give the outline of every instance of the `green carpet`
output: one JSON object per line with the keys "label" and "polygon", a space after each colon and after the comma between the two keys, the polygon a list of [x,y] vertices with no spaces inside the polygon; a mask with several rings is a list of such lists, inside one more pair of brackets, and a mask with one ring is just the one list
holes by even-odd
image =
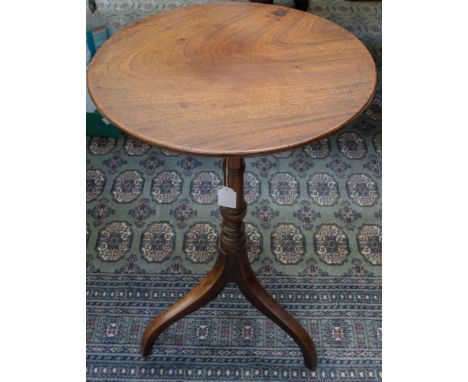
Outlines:
{"label": "green carpet", "polygon": [[[380,84],[371,106],[352,124],[329,138],[303,148],[280,154],[246,159],[245,193],[248,204],[247,225],[249,256],[253,267],[268,290],[300,320],[316,341],[319,358],[318,370],[313,373],[304,368],[299,350],[286,334],[250,306],[235,287],[230,287],[215,301],[169,328],[158,341],[153,357],[143,360],[138,355],[139,340],[147,322],[191,288],[214,264],[220,217],[216,202],[216,190],[222,179],[221,160],[179,155],[147,146],[128,137],[118,138],[87,137],[87,269],[88,273],[87,350],[87,380],[266,380],[297,381],[308,380],[375,381],[381,379],[381,214],[381,91]],[[311,1],[310,11],[338,23],[359,37],[368,47],[381,73],[381,2],[348,2],[344,0]],[[188,3],[177,1],[130,1],[98,2],[102,13],[113,26],[121,27],[145,15]]]}

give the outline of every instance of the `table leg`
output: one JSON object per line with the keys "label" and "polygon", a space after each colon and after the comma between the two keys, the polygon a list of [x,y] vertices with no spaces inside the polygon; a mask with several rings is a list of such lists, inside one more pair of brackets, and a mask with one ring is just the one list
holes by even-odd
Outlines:
{"label": "table leg", "polygon": [[240,289],[245,296],[254,306],[278,325],[290,335],[301,349],[303,355],[305,366],[311,370],[315,370],[317,362],[317,356],[315,346],[310,336],[297,320],[289,313],[265,290],[256,277],[250,266],[246,262],[248,258],[239,262],[238,284]]}
{"label": "table leg", "polygon": [[151,352],[155,341],[162,332],[173,323],[194,311],[205,305],[216,297],[222,290],[226,283],[225,271],[226,271],[224,256],[218,256],[215,265],[205,278],[193,289],[187,294],[151,321],[144,333],[141,344],[141,355],[148,356]]}
{"label": "table leg", "polygon": [[236,282],[244,295],[253,305],[277,324],[291,336],[299,346],[303,354],[305,366],[314,371],[317,363],[317,358],[315,346],[307,331],[266,291],[257,279],[248,261],[246,246],[245,226],[243,221],[247,208],[244,197],[243,186],[245,166],[243,158],[229,158],[224,161],[225,184],[236,192],[236,208],[221,207],[220,211],[223,219],[217,260],[213,268],[199,284],[185,296],[153,320],[147,328],[142,339],[141,352],[143,356],[149,355],[156,339],[166,328],[176,321],[206,304],[217,296],[228,281]]}

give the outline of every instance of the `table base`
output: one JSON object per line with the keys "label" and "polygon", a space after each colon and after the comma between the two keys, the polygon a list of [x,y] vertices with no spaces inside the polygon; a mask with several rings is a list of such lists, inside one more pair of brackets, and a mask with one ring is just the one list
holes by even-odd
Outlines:
{"label": "table base", "polygon": [[289,334],[299,346],[303,354],[305,366],[314,371],[317,363],[317,356],[315,346],[313,341],[307,332],[294,317],[283,308],[261,285],[251,267],[247,256],[245,228],[243,221],[247,208],[243,192],[243,181],[245,166],[243,158],[229,158],[224,160],[225,184],[236,192],[237,199],[236,204],[237,208],[220,207],[221,214],[223,219],[217,258],[213,268],[199,284],[187,294],[153,320],[146,329],[143,336],[141,346],[141,354],[146,357],[151,353],[154,343],[160,334],[172,324],[183,317],[205,305],[217,296],[228,282],[235,282],[248,300],[258,309]]}

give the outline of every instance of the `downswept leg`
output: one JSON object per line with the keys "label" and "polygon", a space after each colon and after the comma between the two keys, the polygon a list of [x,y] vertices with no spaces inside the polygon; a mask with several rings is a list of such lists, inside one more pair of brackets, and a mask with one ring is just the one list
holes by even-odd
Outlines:
{"label": "downswept leg", "polygon": [[243,220],[247,208],[244,196],[243,178],[245,170],[245,165],[243,159],[235,158],[233,159],[225,160],[225,183],[235,191],[237,196],[236,209],[220,208],[223,219],[222,231],[220,243],[220,253],[225,254],[229,265],[229,269],[233,268],[232,277],[248,300],[257,308],[289,334],[301,348],[306,366],[313,371],[316,367],[317,359],[315,345],[306,330],[263,288],[257,279],[250,265],[247,257],[245,227]]}
{"label": "downswept leg", "polygon": [[239,254],[237,281],[240,289],[248,300],[258,309],[289,334],[294,340],[300,348],[303,354],[305,366],[311,370],[315,370],[317,363],[317,356],[315,346],[312,339],[307,332],[297,320],[289,313],[265,290],[256,277],[248,262],[247,254]]}
{"label": "downswept leg", "polygon": [[158,316],[149,324],[144,333],[141,344],[141,354],[144,356],[151,354],[154,342],[163,331],[172,324],[183,317],[205,305],[216,297],[224,287],[226,283],[225,270],[225,255],[219,254],[216,262],[213,268],[199,284],[186,295]]}

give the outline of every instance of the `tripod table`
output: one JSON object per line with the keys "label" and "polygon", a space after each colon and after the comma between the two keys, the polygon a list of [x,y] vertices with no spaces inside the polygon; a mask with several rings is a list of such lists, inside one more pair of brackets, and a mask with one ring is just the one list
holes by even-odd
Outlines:
{"label": "tripod table", "polygon": [[214,299],[228,282],[235,282],[249,301],[290,335],[301,348],[306,367],[316,369],[317,357],[314,343],[307,332],[260,284],[248,261],[243,218],[247,214],[243,191],[244,157],[279,152],[299,147],[337,131],[359,115],[370,102],[376,86],[376,71],[373,59],[363,44],[350,33],[333,23],[309,13],[274,5],[232,2],[190,6],[152,15],[117,33],[100,48],[89,67],[87,80],[90,95],[101,113],[116,126],[129,135],[158,147],[182,153],[224,158],[225,186],[220,199],[228,198],[221,205],[222,225],[217,259],[211,271],[194,289],[154,319],[147,328],[142,339],[141,350],[143,356],[150,354],[155,340],[171,324]]}

